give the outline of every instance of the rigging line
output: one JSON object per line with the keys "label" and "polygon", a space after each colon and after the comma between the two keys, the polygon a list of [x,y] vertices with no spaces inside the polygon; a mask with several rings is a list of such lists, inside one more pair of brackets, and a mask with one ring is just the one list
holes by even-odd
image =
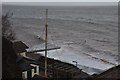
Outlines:
{"label": "rigging line", "polygon": [[[55,43],[51,35],[48,36],[50,36],[49,40],[51,38],[52,45],[53,44],[55,44],[57,46],[59,45]],[[51,29],[48,30],[51,32],[52,35],[53,33],[52,27]],[[60,54],[59,53],[57,49],[55,50],[56,54]],[[59,55],[58,58],[60,59]]]}
{"label": "rigging line", "polygon": [[44,39],[44,40],[46,39],[42,38],[45,33],[45,28],[44,28],[41,33],[39,37],[40,38]]}
{"label": "rigging line", "polygon": [[[54,44],[58,46],[59,45],[55,43],[52,37],[54,36],[50,35],[49,34],[50,38],[48,39],[51,39],[52,44]],[[50,33],[53,34],[53,30],[50,30],[53,28],[49,29]]]}

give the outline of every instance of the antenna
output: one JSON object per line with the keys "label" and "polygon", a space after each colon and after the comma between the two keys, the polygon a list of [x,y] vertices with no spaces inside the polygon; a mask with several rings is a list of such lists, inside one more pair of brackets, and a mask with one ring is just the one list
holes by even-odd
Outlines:
{"label": "antenna", "polygon": [[45,31],[45,77],[47,77],[47,26],[48,28],[47,19],[48,9],[46,9],[46,18]]}

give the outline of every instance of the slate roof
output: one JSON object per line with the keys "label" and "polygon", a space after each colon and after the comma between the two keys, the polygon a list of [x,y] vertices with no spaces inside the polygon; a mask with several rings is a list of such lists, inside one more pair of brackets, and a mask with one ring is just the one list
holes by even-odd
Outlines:
{"label": "slate roof", "polygon": [[19,53],[26,52],[26,49],[30,48],[21,41],[14,41],[13,44],[13,48],[15,52],[15,53]]}
{"label": "slate roof", "polygon": [[96,78],[103,78],[101,79],[109,78],[107,79],[111,78],[109,79],[115,80],[120,79],[120,75],[119,77],[120,71],[120,65],[118,65],[116,66],[111,68],[107,70],[100,74],[94,76],[93,78],[96,80],[98,79]]}
{"label": "slate roof", "polygon": [[33,69],[34,67],[33,68],[30,64],[32,63],[28,60],[27,60],[23,57],[21,57],[19,56],[16,62],[17,62],[17,63],[22,70],[23,71],[25,71]]}

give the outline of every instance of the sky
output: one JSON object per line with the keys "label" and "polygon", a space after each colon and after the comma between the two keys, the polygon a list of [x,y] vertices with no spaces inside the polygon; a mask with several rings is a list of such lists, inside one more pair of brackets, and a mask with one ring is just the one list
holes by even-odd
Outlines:
{"label": "sky", "polygon": [[119,2],[119,0],[2,0],[2,2]]}
{"label": "sky", "polygon": [[[16,5],[43,5],[56,6],[56,5],[59,6],[59,5],[62,6],[60,5],[66,6],[70,6],[68,5],[73,6],[77,6],[75,5],[79,6],[78,5],[84,6],[82,5],[89,5],[87,6],[92,5],[92,6],[95,5],[117,5],[117,2],[119,2],[119,0],[2,0],[3,4]],[[7,2],[9,3],[4,3]],[[101,2],[103,3],[98,3]],[[108,2],[110,3],[105,3]],[[35,3],[36,2],[38,3]],[[80,3],[81,2],[83,3]]]}

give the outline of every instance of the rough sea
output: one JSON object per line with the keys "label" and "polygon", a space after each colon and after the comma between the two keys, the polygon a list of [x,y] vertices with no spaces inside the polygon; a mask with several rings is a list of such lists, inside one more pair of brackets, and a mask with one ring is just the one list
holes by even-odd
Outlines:
{"label": "rough sea", "polygon": [[[48,57],[60,60],[64,62],[70,63],[74,65],[73,61],[77,61],[78,63],[78,67],[84,71],[91,75],[96,73],[97,74],[106,70],[114,66],[118,65],[118,7],[116,6],[23,6],[7,5],[3,5],[2,8],[2,13],[4,14],[7,12],[13,13],[11,20],[14,32],[16,33],[16,39],[21,40],[29,46],[32,50],[41,49],[45,47],[41,47],[42,42],[38,39],[38,36],[42,38],[44,38],[45,18],[45,13],[46,7],[48,10],[48,43],[61,47],[61,49],[57,50],[48,51]],[[44,55],[44,53],[40,52],[36,54],[40,54]]]}

